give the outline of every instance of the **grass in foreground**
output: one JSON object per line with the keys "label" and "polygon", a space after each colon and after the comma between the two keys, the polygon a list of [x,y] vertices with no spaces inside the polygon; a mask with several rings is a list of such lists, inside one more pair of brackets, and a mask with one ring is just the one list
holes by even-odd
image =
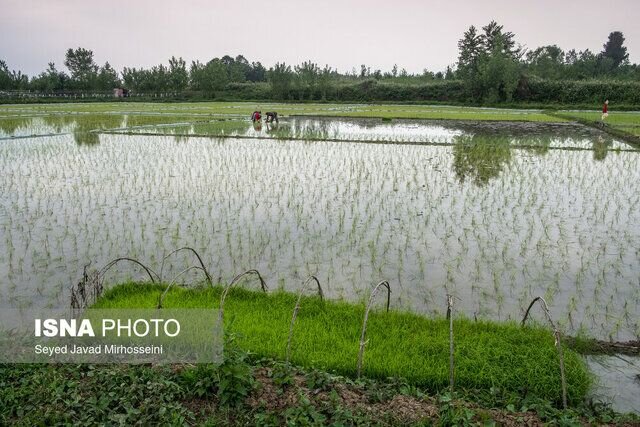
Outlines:
{"label": "grass in foreground", "polygon": [[[561,402],[561,389],[558,358],[551,332],[541,328],[522,328],[512,323],[476,322],[458,318],[454,323],[455,343],[455,374],[457,387],[489,390],[495,387],[513,392],[523,392],[555,402]],[[449,342],[448,321],[444,319],[430,319],[411,313],[378,310],[370,314],[363,373],[366,377],[382,379],[390,377],[404,378],[411,383],[437,392],[448,387]],[[291,358],[293,363],[307,367],[314,367],[353,377],[355,373],[364,306],[332,301],[321,302],[318,297],[304,297],[295,327]],[[242,349],[263,357],[284,359],[289,328],[297,296],[282,291],[269,294],[232,288],[225,305],[225,329],[239,336],[238,344]],[[129,283],[112,288],[98,301],[94,308],[154,308],[164,286]],[[217,308],[219,303],[221,287],[189,289],[177,288],[171,290],[163,302],[164,308]],[[570,402],[582,401],[589,387],[590,379],[586,367],[576,353],[566,350],[565,361]]]}

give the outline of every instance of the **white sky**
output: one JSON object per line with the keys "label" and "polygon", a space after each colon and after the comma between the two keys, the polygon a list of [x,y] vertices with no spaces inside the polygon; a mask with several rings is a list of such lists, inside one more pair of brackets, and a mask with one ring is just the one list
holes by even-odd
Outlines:
{"label": "white sky", "polygon": [[384,2],[380,0],[261,0],[257,1],[181,0],[0,0],[0,59],[4,59],[12,69],[19,69],[30,75],[40,73],[52,59],[61,70],[66,49],[80,46],[93,50],[95,61],[101,64],[108,60],[119,72],[123,66],[147,67],[167,61],[171,55],[182,56],[188,63],[195,58],[205,62],[214,57],[242,54],[250,61],[261,61],[267,68],[279,60],[295,65],[307,59],[348,71],[363,64],[389,71],[395,63],[411,72],[420,72],[425,68],[436,72],[457,61],[457,40],[470,25],[482,26],[494,19],[516,34],[517,41],[529,48],[555,43],[564,49],[590,49],[599,53],[609,33],[617,29],[624,33],[632,62],[640,62],[640,0],[479,0],[471,1],[449,0],[397,0]]}

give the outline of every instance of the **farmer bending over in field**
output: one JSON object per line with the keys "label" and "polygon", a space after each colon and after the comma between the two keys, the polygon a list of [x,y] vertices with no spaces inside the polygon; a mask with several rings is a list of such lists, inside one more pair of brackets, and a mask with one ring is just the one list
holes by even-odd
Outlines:
{"label": "farmer bending over in field", "polygon": [[608,106],[609,102],[610,101],[606,100],[603,106],[602,115],[602,124],[603,128],[605,124],[605,120],[608,116]]}
{"label": "farmer bending over in field", "polygon": [[261,112],[256,110],[256,111],[253,112],[251,118],[252,122],[259,122],[261,119]]}
{"label": "farmer bending over in field", "polygon": [[269,123],[270,123],[274,121],[277,123],[279,123],[278,118],[278,113],[276,112],[266,112],[266,122]]}

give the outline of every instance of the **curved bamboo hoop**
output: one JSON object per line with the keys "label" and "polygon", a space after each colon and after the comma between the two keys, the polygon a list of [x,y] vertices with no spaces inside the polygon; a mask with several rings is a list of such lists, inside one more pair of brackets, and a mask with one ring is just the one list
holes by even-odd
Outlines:
{"label": "curved bamboo hoop", "polygon": [[324,294],[319,281],[316,276],[310,275],[303,284],[299,291],[297,301],[294,309],[290,326],[287,344],[286,351],[286,361],[288,364],[290,357],[291,345],[293,334],[294,325],[300,306],[302,295],[308,284],[312,281],[316,282],[320,299],[324,302]]}
{"label": "curved bamboo hoop", "polygon": [[203,262],[202,259],[196,250],[190,247],[185,246],[174,250],[165,256],[163,258],[161,265],[160,273],[159,277],[159,281],[162,282],[164,266],[167,259],[172,255],[180,251],[185,250],[192,252],[196,257],[203,271],[210,286],[212,286],[212,279]]}
{"label": "curved bamboo hoop", "polygon": [[87,264],[83,266],[83,273],[82,280],[75,285],[71,287],[70,295],[71,299],[70,304],[72,310],[81,310],[86,303],[87,298],[86,291],[86,287],[89,281],[89,276],[87,272],[88,267],[91,265],[91,261]]}
{"label": "curved bamboo hoop", "polygon": [[553,321],[546,301],[541,297],[535,297],[529,305],[521,322],[521,326],[524,327],[530,312],[535,303],[539,301],[543,308],[545,315],[553,329],[553,332],[555,340],[555,345],[558,351],[560,369],[562,390],[563,409],[567,409],[567,389],[565,373],[563,351],[561,341],[561,334],[555,323]]}
{"label": "curved bamboo hoop", "polygon": [[261,285],[261,289],[266,293],[268,289],[264,280],[258,271],[254,269],[252,269],[238,275],[234,277],[228,285],[224,289],[222,293],[221,298],[219,310],[219,316],[221,322],[223,320],[224,310],[224,304],[228,291],[235,285],[244,277],[248,275],[253,274],[257,275]]}
{"label": "curved bamboo hoop", "polygon": [[453,392],[454,388],[454,348],[453,325],[453,318],[452,314],[453,310],[453,306],[454,296],[447,294],[447,317],[449,321],[449,339],[450,343],[449,348],[450,354],[449,367],[449,371],[450,392]]}
{"label": "curved bamboo hoop", "polygon": [[167,287],[163,293],[159,296],[158,300],[157,309],[161,309],[162,307],[162,303],[166,295],[170,289],[176,282],[178,278],[189,271],[196,269],[200,270],[204,269],[198,266],[190,266],[182,271],[176,275]]}
{"label": "curved bamboo hoop", "polygon": [[383,286],[387,288],[387,298],[386,311],[389,312],[390,302],[390,297],[391,291],[390,287],[389,282],[385,280],[378,283],[374,288],[370,296],[366,309],[364,317],[362,330],[361,332],[360,345],[358,357],[357,370],[357,377],[359,378],[361,374],[364,350],[366,343],[365,339],[366,337],[366,330],[368,319],[369,314],[372,304],[374,298],[379,288]]}
{"label": "curved bamboo hoop", "polygon": [[101,278],[111,268],[116,264],[122,261],[128,261],[137,264],[143,268],[149,276],[152,283],[157,283],[153,276],[155,276],[158,280],[159,278],[158,274],[156,273],[150,268],[145,265],[139,261],[135,259],[127,257],[120,257],[110,262],[97,273]]}
{"label": "curved bamboo hoop", "polygon": [[[103,292],[103,282],[105,274],[114,266],[120,262],[125,261],[131,262],[140,266],[148,275],[152,283],[156,283],[156,279],[160,278],[153,270],[141,262],[133,258],[125,257],[121,257],[113,260],[108,263],[101,269],[94,272],[90,275],[87,273],[87,269],[91,263],[84,266],[82,280],[76,285],[71,288],[71,308],[74,310],[81,310],[87,307],[88,303],[91,298],[95,301]],[[88,290],[86,287],[92,285]]]}

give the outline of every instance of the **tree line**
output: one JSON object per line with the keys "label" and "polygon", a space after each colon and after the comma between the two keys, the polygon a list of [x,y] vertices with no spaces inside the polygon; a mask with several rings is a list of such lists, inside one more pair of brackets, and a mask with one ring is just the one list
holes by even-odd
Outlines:
{"label": "tree line", "polygon": [[[167,63],[147,68],[125,68],[119,73],[107,62],[101,66],[95,63],[93,51],[81,47],[67,50],[64,62],[66,70],[59,70],[52,61],[42,73],[30,78],[20,71],[10,70],[6,63],[0,59],[0,90],[27,90],[49,93],[72,91],[108,91],[121,86],[137,93],[179,93],[207,98],[323,100],[373,100],[414,101],[433,100],[490,103],[536,100],[543,102],[555,101],[553,94],[557,89],[590,92],[571,96],[587,99],[598,82],[605,84],[622,94],[629,88],[637,88],[640,81],[640,65],[630,63],[624,35],[617,31],[610,33],[600,52],[570,50],[565,52],[555,44],[529,50],[517,43],[515,34],[493,21],[483,27],[470,26],[458,43],[458,59],[456,64],[438,72],[410,73],[394,64],[391,70],[384,71],[363,65],[343,74],[326,64],[323,68],[310,60],[293,66],[280,61],[268,69],[259,62],[249,62],[243,55],[214,58],[207,62],[193,61],[189,66],[183,58],[171,57]],[[633,103],[634,99],[625,94],[624,100]]]}

